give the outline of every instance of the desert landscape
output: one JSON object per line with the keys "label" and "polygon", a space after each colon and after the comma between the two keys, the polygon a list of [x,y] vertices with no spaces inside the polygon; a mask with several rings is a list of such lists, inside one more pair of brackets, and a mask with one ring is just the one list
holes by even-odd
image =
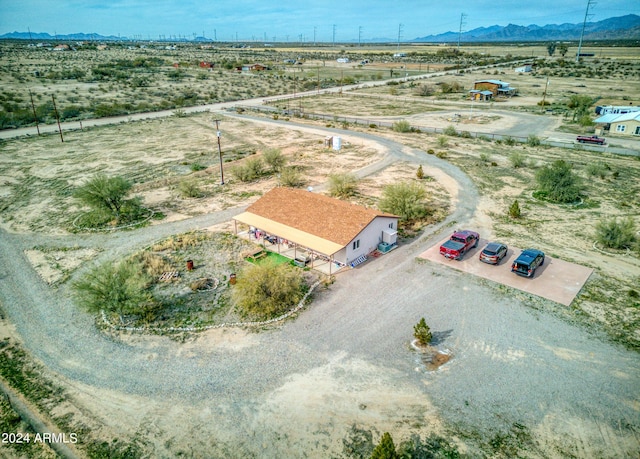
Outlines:
{"label": "desert landscape", "polygon": [[[569,103],[572,95],[590,96],[597,105],[640,105],[638,48],[593,46],[594,58],[578,64],[546,55],[545,47],[468,47],[463,59],[427,46],[414,48],[409,59],[401,60],[385,49],[202,49],[192,46],[174,51],[117,46],[56,54],[14,43],[2,43],[3,126],[0,154],[0,336],[3,432],[33,432],[39,422],[51,431],[78,434],[62,453],[45,444],[15,445],[2,454],[13,457],[367,457],[386,431],[399,443],[413,441],[436,457],[631,458],[639,455],[640,244],[619,251],[597,243],[600,222],[629,220],[639,229],[640,143],[635,137],[608,137],[611,151],[574,144],[575,136],[596,128],[579,124]],[[305,272],[307,284],[319,283],[301,309],[283,321],[257,326],[220,326],[249,320],[231,306],[230,272],[241,272],[252,243],[238,237],[232,218],[273,188],[287,184],[330,195],[334,178],[348,173],[355,187],[343,200],[377,209],[389,184],[414,183],[424,190],[429,209],[425,217],[402,224],[398,249],[333,276]],[[476,229],[484,239],[544,250],[549,256],[594,270],[569,307],[417,257],[456,229]],[[166,308],[119,318],[136,332],[112,326],[119,317],[90,311],[79,302],[73,286],[102,265],[143,260],[161,272],[181,271],[178,282],[153,286]],[[76,191],[99,174],[125,179],[144,211],[130,225],[100,224],[94,228]],[[538,172],[558,160],[568,162],[581,184],[580,199],[566,204],[552,202],[539,193]],[[468,101],[467,92],[476,79],[509,80],[519,95],[486,103]],[[448,357],[436,364],[413,346],[413,325],[424,316],[433,332],[432,351]],[[64,142],[58,132],[44,132],[56,120],[48,101],[53,94],[63,117]],[[273,68],[265,72],[235,72],[235,66],[260,61]],[[537,60],[536,72],[516,76],[513,69],[518,61]],[[33,95],[43,134],[38,135],[29,116],[31,91]],[[269,168],[269,156],[281,158],[281,169]],[[342,141],[339,151],[325,144],[329,137]],[[350,65],[337,65],[336,56],[351,56]],[[195,271],[185,272],[185,260],[195,260]],[[213,70],[199,67],[202,60],[216,62]],[[514,200],[520,204],[517,218],[509,212]],[[252,178],[245,171],[259,166]]]}

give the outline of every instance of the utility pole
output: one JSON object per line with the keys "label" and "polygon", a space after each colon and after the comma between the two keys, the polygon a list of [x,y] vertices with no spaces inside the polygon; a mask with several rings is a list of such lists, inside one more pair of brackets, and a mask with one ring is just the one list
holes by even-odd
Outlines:
{"label": "utility pole", "polygon": [[33,96],[30,90],[29,91],[30,98],[31,100],[31,104],[33,112],[34,118],[36,124],[37,132],[39,136],[41,135],[40,133],[38,120],[36,111],[33,99]]}
{"label": "utility pole", "polygon": [[358,35],[358,45],[360,48],[361,44],[362,28],[362,26],[359,26]]}
{"label": "utility pole", "polygon": [[61,139],[61,142],[64,142],[63,134],[62,132],[59,115],[57,109],[55,102],[55,99],[52,93],[52,100],[56,117],[60,135]]}
{"label": "utility pole", "polygon": [[398,27],[398,33],[397,48],[397,52],[399,52],[400,48],[400,43],[401,41],[403,24],[401,22]]}
{"label": "utility pole", "polygon": [[221,185],[225,185],[224,181],[223,164],[221,148],[221,133],[219,129],[219,119],[215,119],[217,140],[219,155],[220,168],[221,180]]}
{"label": "utility pole", "polygon": [[336,27],[335,23],[334,25],[333,23],[333,34],[332,43],[334,47],[335,45],[336,28]]}
{"label": "utility pole", "polygon": [[544,91],[543,93],[542,106],[542,111],[544,114],[545,108],[545,107],[547,91],[549,83],[549,77],[547,77],[547,78]]}
{"label": "utility pole", "polygon": [[580,38],[577,52],[576,57],[576,63],[578,63],[580,58],[582,43],[587,20],[589,17],[589,10],[592,5],[596,5],[594,0],[588,0],[584,19]]}
{"label": "utility pole", "polygon": [[314,47],[316,44],[316,36],[317,28],[315,25],[313,29],[314,31],[314,36],[313,34],[314,38],[313,40],[314,42]]}
{"label": "utility pole", "polygon": [[458,53],[460,50],[460,44],[462,31],[465,24],[464,19],[466,18],[466,14],[462,13],[461,14],[458,38],[457,47]]}

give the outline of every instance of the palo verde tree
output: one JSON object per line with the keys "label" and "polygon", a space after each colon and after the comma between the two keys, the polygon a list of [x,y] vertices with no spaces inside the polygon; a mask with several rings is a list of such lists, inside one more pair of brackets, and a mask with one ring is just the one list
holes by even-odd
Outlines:
{"label": "palo verde tree", "polygon": [[74,196],[82,202],[90,207],[97,213],[106,215],[117,222],[121,221],[123,215],[128,214],[137,215],[140,210],[140,202],[138,198],[126,199],[133,185],[122,177],[108,177],[103,174],[97,174],[91,178],[88,182],[81,186],[74,192]]}
{"label": "palo verde tree", "polygon": [[550,165],[546,165],[537,172],[535,177],[539,190],[549,201],[560,203],[572,203],[579,200],[583,188],[579,177],[574,173],[570,164],[563,160],[556,160]]}
{"label": "palo verde tree", "polygon": [[80,279],[72,284],[72,288],[79,303],[91,312],[98,312],[103,311],[121,316],[128,314],[140,314],[154,307],[154,300],[148,289],[151,284],[151,279],[139,263],[122,262],[118,264],[106,263],[91,270]]}
{"label": "palo verde tree", "polygon": [[380,210],[399,216],[402,220],[409,221],[419,220],[427,215],[429,211],[426,202],[426,192],[424,188],[416,182],[399,182],[401,183],[387,185],[383,188],[382,197],[379,203]]}
{"label": "palo verde tree", "polygon": [[277,264],[267,261],[256,265],[251,265],[243,269],[239,274],[232,292],[232,300],[236,307],[243,313],[248,316],[260,319],[267,319],[279,316],[294,307],[304,296],[305,284],[301,270],[295,268],[288,264]]}

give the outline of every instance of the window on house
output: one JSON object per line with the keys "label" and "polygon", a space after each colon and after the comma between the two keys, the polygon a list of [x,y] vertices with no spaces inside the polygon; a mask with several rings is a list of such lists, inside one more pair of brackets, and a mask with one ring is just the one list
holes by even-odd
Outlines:
{"label": "window on house", "polygon": [[393,222],[389,223],[389,228],[392,229],[393,229]]}
{"label": "window on house", "polygon": [[353,250],[355,250],[359,248],[360,244],[360,240],[357,240],[353,242]]}
{"label": "window on house", "polygon": [[635,130],[634,136],[635,135],[640,135],[640,126],[637,126]]}
{"label": "window on house", "polygon": [[616,127],[616,131],[619,132],[625,132],[626,128],[626,125],[617,125]]}

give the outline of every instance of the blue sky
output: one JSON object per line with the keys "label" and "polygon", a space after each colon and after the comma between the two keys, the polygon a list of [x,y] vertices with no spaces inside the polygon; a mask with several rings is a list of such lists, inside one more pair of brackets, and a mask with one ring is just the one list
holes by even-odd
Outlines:
{"label": "blue sky", "polygon": [[[193,37],[193,33],[222,41],[240,40],[293,41],[320,41],[331,42],[335,34],[335,41],[369,40],[383,37],[396,41],[400,33],[401,41],[460,29],[461,13],[465,13],[463,31],[494,25],[539,25],[583,22],[588,0],[541,0],[533,1],[511,0],[396,0],[345,0],[278,0],[272,1],[234,0],[0,0],[0,34],[16,31],[47,32],[52,35],[82,32],[156,39],[159,35]],[[640,0],[600,0],[591,7],[589,20],[593,22],[627,14],[640,14]]]}

